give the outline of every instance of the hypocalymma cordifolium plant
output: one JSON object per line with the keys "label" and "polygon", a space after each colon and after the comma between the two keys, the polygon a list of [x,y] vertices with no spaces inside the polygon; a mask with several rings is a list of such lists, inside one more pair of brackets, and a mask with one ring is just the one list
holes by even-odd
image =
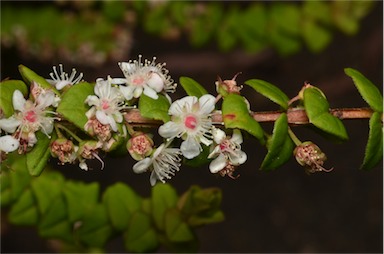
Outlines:
{"label": "hypocalymma cordifolium plant", "polygon": [[[206,89],[191,77],[180,77],[177,85],[164,63],[156,63],[157,59],[143,60],[140,55],[138,60],[117,63],[123,74],[119,77],[109,76],[92,81],[85,81],[87,75],[77,74],[75,70],[70,74],[64,72],[63,66],[54,67],[50,76],[41,76],[22,64],[18,67],[23,80],[6,79],[0,83],[1,134],[0,143],[2,172],[1,179],[2,206],[11,206],[10,221],[20,225],[37,225],[41,236],[63,240],[70,246],[80,246],[84,248],[102,248],[113,235],[122,234],[126,250],[133,252],[154,251],[161,243],[173,250],[196,250],[196,236],[193,231],[195,227],[223,220],[224,216],[220,209],[221,193],[219,189],[213,188],[203,189],[193,186],[180,197],[167,182],[174,177],[176,182],[178,171],[183,170],[183,164],[190,166],[205,166],[213,174],[234,179],[241,177],[241,166],[253,152],[247,151],[242,147],[243,139],[248,138],[266,147],[267,153],[260,166],[261,170],[273,170],[282,166],[294,156],[305,173],[328,173],[338,169],[336,165],[326,166],[327,153],[312,141],[300,141],[294,132],[294,125],[310,125],[326,136],[341,142],[348,141],[348,134],[342,119],[369,118],[369,135],[361,168],[368,171],[382,160],[382,124],[383,100],[379,89],[357,70],[346,68],[345,73],[350,77],[368,106],[364,108],[331,109],[324,93],[313,84],[306,83],[294,98],[290,98],[276,86],[260,79],[250,79],[241,84],[237,83],[238,74],[228,81],[218,76],[215,86],[217,94],[209,94]],[[103,159],[108,154],[124,156],[129,154],[136,162],[132,169],[136,173],[147,173],[153,194],[150,198],[142,198],[125,184],[117,183],[106,189],[99,201],[100,186],[96,183],[85,184],[65,179],[57,172],[45,169],[50,158],[56,158],[60,164],[77,164],[80,170],[90,170],[89,160],[99,160],[99,170],[107,168]],[[251,103],[242,92],[243,86],[248,86],[277,105],[279,110],[272,112],[251,112]],[[188,95],[181,98],[172,98],[179,83]],[[262,122],[274,122],[272,134],[265,131],[262,126]]]}

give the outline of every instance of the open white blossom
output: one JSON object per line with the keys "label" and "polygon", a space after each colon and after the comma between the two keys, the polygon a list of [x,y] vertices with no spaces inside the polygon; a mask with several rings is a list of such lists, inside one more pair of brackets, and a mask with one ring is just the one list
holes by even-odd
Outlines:
{"label": "open white blossom", "polygon": [[25,100],[22,93],[18,90],[14,90],[12,101],[15,113],[10,117],[6,119],[0,119],[0,128],[9,133],[16,133],[15,137],[18,139],[22,138],[26,140],[29,146],[33,146],[37,141],[35,134],[35,132],[41,129],[49,138],[49,134],[53,131],[53,123],[55,118],[48,114],[57,114],[46,109],[54,103],[55,97],[54,93],[50,90],[43,90],[34,102],[30,100]]}
{"label": "open white blossom", "polygon": [[59,63],[59,72],[57,71],[56,66],[53,66],[53,72],[50,73],[50,77],[53,79],[47,79],[47,80],[50,84],[55,86],[57,90],[62,90],[65,86],[70,85],[70,86],[80,82],[83,76],[83,73],[79,73],[78,77],[75,77],[77,72],[73,67],[71,75],[70,77],[67,73],[66,74],[63,70],[63,65]]}
{"label": "open white blossom", "polygon": [[210,171],[213,173],[217,173],[223,169],[229,164],[235,166],[242,164],[246,161],[247,157],[246,153],[241,150],[241,144],[243,141],[242,136],[240,130],[235,129],[231,138],[228,138],[225,133],[225,132],[220,129],[213,127],[212,134],[213,132],[213,138],[216,144],[217,144],[213,150],[209,155],[208,158],[216,158],[209,164]]}
{"label": "open white blossom", "polygon": [[157,93],[163,92],[174,92],[177,85],[173,81],[168,74],[168,70],[164,68],[165,64],[166,63],[160,64],[155,63],[156,58],[154,57],[152,61],[146,60],[142,64],[141,59],[141,54],[138,61],[137,60],[126,62],[119,62],[118,64],[124,74],[125,78],[115,78],[114,82],[118,84],[126,84],[120,86],[120,89],[124,95],[127,100],[131,100],[133,98],[139,98],[142,93],[156,100],[158,97]]}
{"label": "open white blossom", "polygon": [[159,127],[159,134],[165,138],[181,138],[184,140],[180,147],[184,157],[191,159],[199,155],[202,150],[200,143],[202,143],[208,146],[212,143],[211,137],[211,132],[212,122],[210,118],[210,114],[214,110],[215,104],[215,97],[211,95],[207,94],[198,98],[194,96],[187,96],[172,103],[168,112],[171,116],[171,121],[168,122]]}
{"label": "open white blossom", "polygon": [[165,179],[171,179],[172,176],[175,175],[175,171],[179,171],[180,163],[181,159],[180,157],[181,153],[179,148],[168,148],[171,141],[166,142],[168,143],[164,143],[159,146],[152,155],[151,157],[148,157],[136,163],[133,167],[134,173],[142,173],[152,169],[152,172],[150,178],[150,182],[153,187],[158,180],[165,183]]}
{"label": "open white blossom", "polygon": [[92,107],[87,111],[86,115],[90,120],[94,115],[100,123],[104,125],[110,125],[113,131],[117,132],[117,123],[121,123],[123,120],[123,114],[119,111],[127,107],[124,103],[124,96],[117,87],[112,86],[112,80],[109,76],[108,79],[104,80],[100,78],[96,80],[96,83],[94,89],[94,93],[97,95],[90,95],[86,98],[85,103]]}

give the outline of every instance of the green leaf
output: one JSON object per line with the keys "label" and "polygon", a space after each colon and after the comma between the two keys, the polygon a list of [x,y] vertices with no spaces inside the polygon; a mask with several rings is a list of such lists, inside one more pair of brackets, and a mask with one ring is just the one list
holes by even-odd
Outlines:
{"label": "green leaf", "polygon": [[34,146],[32,150],[26,154],[26,162],[29,173],[33,176],[39,176],[45,167],[47,163],[47,162],[51,155],[49,147],[51,140],[52,138],[52,140],[56,139],[56,132],[51,133],[51,139],[46,136],[42,131],[37,131],[36,134],[37,142]]}
{"label": "green leaf", "polygon": [[84,218],[87,213],[92,212],[92,210],[96,205],[98,200],[99,194],[99,184],[96,182],[87,184],[80,182],[71,182],[69,181],[65,183],[65,187],[63,191],[64,196],[67,203],[68,214],[68,218],[70,222],[75,222]]}
{"label": "green leaf", "polygon": [[88,95],[91,95],[95,92],[93,91],[94,87],[91,83],[81,82],[71,87],[67,92],[62,95],[61,101],[56,111],[61,114],[65,119],[71,122],[75,125],[82,130],[84,130],[84,126],[88,120],[86,114],[90,107],[85,103],[85,101]]}
{"label": "green leaf", "polygon": [[40,213],[43,214],[50,208],[53,202],[57,197],[61,195],[62,186],[64,182],[61,174],[50,174],[49,177],[40,177],[34,180],[31,184],[32,190],[37,200],[37,203]]}
{"label": "green leaf", "polygon": [[17,170],[13,170],[9,172],[10,179],[11,185],[11,196],[12,200],[17,200],[23,192],[29,185],[31,181],[31,177],[25,166],[25,155],[20,155],[16,157],[23,157],[24,157],[24,161],[22,158],[20,158],[21,165],[22,163],[24,166],[23,168],[18,168]]}
{"label": "green leaf", "polygon": [[289,100],[288,96],[277,87],[274,85],[262,80],[257,79],[253,79],[245,82],[245,84],[250,86],[259,93],[281,106],[284,110],[288,109],[288,104]]}
{"label": "green leaf", "polygon": [[147,215],[138,211],[137,211],[132,214],[132,218],[130,222],[129,226],[127,230],[123,236],[125,249],[129,252],[152,252],[156,249],[158,245],[158,241],[157,237],[156,232],[152,226],[151,223],[150,217]]}
{"label": "green leaf", "polygon": [[13,103],[13,99],[12,101],[14,90],[18,90],[25,96],[23,97],[27,96],[28,92],[28,88],[24,82],[19,80],[7,80],[0,83],[0,109],[3,113],[5,117],[9,117],[14,114]]}
{"label": "green leaf", "polygon": [[12,196],[11,189],[12,191],[11,185],[11,181],[9,172],[7,173],[3,173],[3,171],[0,175],[0,201],[1,207],[5,207],[10,205],[12,202]]}
{"label": "green leaf", "polygon": [[263,130],[258,122],[250,115],[249,110],[247,104],[242,96],[235,94],[230,94],[223,99],[222,110],[223,120],[226,128],[237,128],[242,129],[253,135],[255,137],[263,144],[265,142],[264,139]]}
{"label": "green leaf", "polygon": [[199,98],[200,97],[203,95],[208,94],[207,90],[197,82],[191,78],[187,77],[180,77],[179,81],[181,85],[189,96],[195,96]]}
{"label": "green leaf", "polygon": [[308,47],[312,52],[317,53],[323,50],[331,41],[332,37],[331,32],[314,21],[312,20],[307,20],[303,22],[303,36],[306,43]]}
{"label": "green leaf", "polygon": [[39,222],[38,227],[40,236],[47,238],[56,238],[64,240],[68,242],[71,242],[73,238],[72,237],[73,233],[71,224],[67,220],[67,213],[66,204],[64,199],[62,195],[59,195],[51,201],[50,205],[48,209],[42,216]]}
{"label": "green leaf", "polygon": [[210,152],[210,146],[207,146],[203,144],[201,145],[203,150],[201,152],[198,156],[192,159],[189,159],[183,158],[183,165],[189,166],[192,167],[199,167],[207,164],[207,163],[212,160],[207,158]]}
{"label": "green leaf", "polygon": [[277,168],[283,164],[291,158],[294,147],[293,141],[291,139],[288,134],[288,122],[286,113],[282,113],[279,117],[275,122],[272,136],[267,144],[268,152],[261,165],[261,169],[269,170]]}
{"label": "green leaf", "polygon": [[365,151],[365,156],[361,168],[365,170],[371,169],[375,166],[382,160],[383,154],[383,132],[382,119],[381,121],[382,113],[374,112],[370,119],[369,124],[369,128],[370,128],[368,140]]}
{"label": "green leaf", "polygon": [[106,205],[109,217],[112,223],[113,227],[120,231],[122,231],[126,229],[131,219],[132,215],[135,211],[139,210],[141,206],[141,198],[128,186],[122,183],[117,183],[108,188],[105,192],[103,196],[103,201]]}
{"label": "green leaf", "polygon": [[171,208],[166,211],[165,218],[165,230],[167,238],[172,242],[186,242],[191,241],[194,239],[194,235],[187,223],[183,221],[179,210],[175,208]]}
{"label": "green leaf", "polygon": [[17,201],[12,207],[9,213],[9,219],[11,223],[18,225],[24,225],[28,226],[35,225],[38,221],[39,214],[38,213],[38,207],[36,206],[36,202],[35,198],[32,193],[31,189],[26,189]]}
{"label": "green leaf", "polygon": [[100,204],[97,204],[90,210],[86,213],[82,220],[82,222],[77,231],[76,234],[81,243],[85,244],[91,247],[103,247],[111,236],[113,232],[113,230],[110,224],[106,207]]}
{"label": "green leaf", "polygon": [[142,94],[139,100],[139,102],[138,107],[142,116],[148,118],[158,120],[160,120],[164,122],[168,122],[170,120],[170,116],[168,114],[168,110],[170,106],[168,99],[164,96],[160,94],[157,96],[160,96],[156,100],[149,97],[143,94]]}
{"label": "green leaf", "polygon": [[29,85],[33,82],[37,82],[40,86],[41,87],[45,89],[49,89],[56,93],[58,95],[60,95],[60,93],[55,87],[48,83],[48,81],[44,78],[40,76],[33,71],[27,67],[23,65],[19,65],[19,71],[23,78]]}
{"label": "green leaf", "polygon": [[183,215],[186,219],[188,225],[195,227],[200,226],[207,224],[215,223],[220,222],[224,220],[224,214],[220,209],[222,198],[222,194],[220,188],[208,188],[202,189],[201,187],[194,185],[186,192],[180,197],[177,207],[181,210]]}
{"label": "green leaf", "polygon": [[152,211],[152,216],[158,229],[164,230],[164,220],[165,212],[168,208],[175,207],[178,199],[177,194],[174,188],[167,184],[156,184],[152,189],[151,205]]}
{"label": "green leaf", "polygon": [[351,77],[355,85],[362,97],[369,105],[374,111],[379,112],[383,112],[383,98],[377,86],[376,86],[361,73],[358,71],[354,69],[350,68],[346,68],[344,69],[346,74]]}
{"label": "green leaf", "polygon": [[329,106],[328,102],[322,92],[318,88],[314,87],[309,87],[304,90],[304,106],[308,117],[310,122],[315,126],[321,130],[341,140],[348,140],[348,135],[344,126],[341,120],[334,116],[329,113]]}

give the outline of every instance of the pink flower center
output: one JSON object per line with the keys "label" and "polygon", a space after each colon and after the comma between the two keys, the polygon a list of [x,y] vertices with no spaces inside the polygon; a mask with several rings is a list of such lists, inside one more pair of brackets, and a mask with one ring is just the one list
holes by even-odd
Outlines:
{"label": "pink flower center", "polygon": [[195,116],[191,115],[187,116],[184,120],[184,125],[188,128],[193,130],[194,129],[197,127],[197,120]]}
{"label": "pink flower center", "polygon": [[140,86],[144,83],[145,79],[143,77],[139,76],[140,77],[135,77],[132,81],[134,85],[139,86]]}
{"label": "pink flower center", "polygon": [[102,109],[105,110],[106,110],[110,107],[108,101],[104,101],[104,99],[101,104]]}
{"label": "pink flower center", "polygon": [[223,140],[225,141],[221,142],[219,146],[220,146],[220,150],[222,151],[226,151],[228,148],[229,150],[230,144],[228,140]]}
{"label": "pink flower center", "polygon": [[24,116],[25,117],[23,118],[29,122],[35,122],[37,119],[37,117],[36,113],[32,110],[28,111],[27,111]]}

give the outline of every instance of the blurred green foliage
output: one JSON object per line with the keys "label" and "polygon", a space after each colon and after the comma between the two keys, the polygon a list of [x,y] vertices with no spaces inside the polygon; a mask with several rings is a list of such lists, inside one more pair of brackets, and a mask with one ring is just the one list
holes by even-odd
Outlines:
{"label": "blurred green foliage", "polygon": [[[142,31],[166,40],[176,40],[186,37],[193,47],[202,47],[214,43],[224,52],[239,47],[253,54],[272,46],[280,55],[288,55],[296,53],[304,47],[315,53],[321,52],[332,41],[332,33],[339,31],[349,35],[357,34],[362,18],[369,14],[375,3],[374,1],[322,1],[278,2],[252,1],[248,2],[212,1],[205,2],[185,1],[58,1],[56,2],[35,2],[24,6],[14,2],[3,2],[1,12],[1,41],[3,46],[15,46],[22,51],[42,59],[49,59],[57,55],[62,58],[82,64],[96,64],[128,54],[136,38],[137,32]],[[84,59],[94,62],[85,62]]]}

